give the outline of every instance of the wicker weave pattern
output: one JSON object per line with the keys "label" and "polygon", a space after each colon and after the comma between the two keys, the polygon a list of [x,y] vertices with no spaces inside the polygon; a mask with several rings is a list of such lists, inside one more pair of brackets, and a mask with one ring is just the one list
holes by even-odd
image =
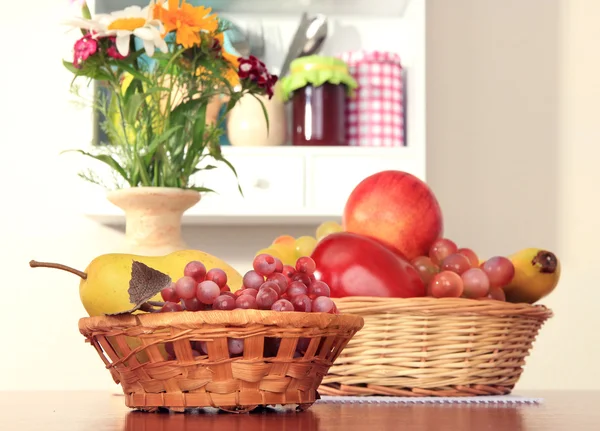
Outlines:
{"label": "wicker weave pattern", "polygon": [[[260,405],[295,404],[305,408],[318,398],[317,388],[331,365],[354,334],[362,327],[363,319],[356,316],[329,315],[318,313],[282,313],[253,310],[230,311],[186,312],[128,316],[83,318],[79,324],[80,332],[92,343],[116,382],[120,383],[126,396],[126,406],[152,411],[160,407],[181,411],[187,408],[216,407],[231,411],[248,411]],[[227,338],[244,339],[243,355],[230,357]],[[193,357],[192,342],[206,341],[208,355]],[[295,352],[300,339],[311,339],[302,357]],[[176,358],[169,358],[164,343],[172,343]]]}
{"label": "wicker weave pattern", "polygon": [[367,298],[351,298],[335,299],[340,312],[361,315],[364,319],[364,327],[349,343],[323,380],[318,392],[329,395],[457,396],[509,394],[522,373],[522,367],[543,322],[553,314],[543,306],[462,299],[413,298],[409,299]]}

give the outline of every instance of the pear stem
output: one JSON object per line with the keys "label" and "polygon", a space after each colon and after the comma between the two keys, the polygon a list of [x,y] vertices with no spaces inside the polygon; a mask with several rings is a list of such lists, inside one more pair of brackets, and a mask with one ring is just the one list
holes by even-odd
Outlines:
{"label": "pear stem", "polygon": [[58,269],[69,272],[78,276],[85,280],[87,277],[87,273],[78,270],[68,266],[56,263],[44,262],[39,262],[32,259],[29,264],[31,268],[42,267]]}

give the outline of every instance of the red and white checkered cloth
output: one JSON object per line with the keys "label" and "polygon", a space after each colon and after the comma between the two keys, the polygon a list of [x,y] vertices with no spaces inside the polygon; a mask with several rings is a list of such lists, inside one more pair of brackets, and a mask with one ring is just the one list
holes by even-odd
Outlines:
{"label": "red and white checkered cloth", "polygon": [[346,106],[347,131],[346,138],[349,146],[369,146],[384,147],[405,146],[405,136],[404,83],[403,70],[399,55],[390,52],[374,51],[353,51],[343,53],[338,57],[348,64],[349,71],[358,83],[354,98],[348,98]]}

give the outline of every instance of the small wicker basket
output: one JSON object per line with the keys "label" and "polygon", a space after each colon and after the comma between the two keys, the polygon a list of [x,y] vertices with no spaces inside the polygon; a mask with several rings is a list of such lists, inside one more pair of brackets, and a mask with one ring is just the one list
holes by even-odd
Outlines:
{"label": "small wicker basket", "polygon": [[[115,316],[102,316],[82,318],[79,322],[79,331],[95,348],[116,382],[121,384],[127,407],[148,411],[166,408],[175,411],[198,408],[213,407],[232,412],[247,412],[259,406],[296,404],[301,409],[310,407],[318,397],[318,387],[329,368],[349,341],[363,326],[363,319],[359,316],[318,313],[283,312],[251,310],[213,311],[157,313]],[[243,340],[243,354],[231,355],[227,344],[230,338]],[[208,354],[194,355],[193,346],[203,341]],[[296,349],[302,342],[302,355]]]}
{"label": "small wicker basket", "polygon": [[335,298],[336,304],[340,312],[364,317],[364,328],[355,336],[330,368],[319,389],[321,395],[338,395],[446,396],[504,395],[510,393],[521,375],[524,363],[541,326],[553,313],[542,305],[515,304],[491,300],[484,301],[459,298],[419,298],[401,299],[366,297]]}

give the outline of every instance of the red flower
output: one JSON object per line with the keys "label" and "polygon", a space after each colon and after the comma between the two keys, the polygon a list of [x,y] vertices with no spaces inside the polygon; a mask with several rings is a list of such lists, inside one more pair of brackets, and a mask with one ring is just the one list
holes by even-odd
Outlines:
{"label": "red flower", "polygon": [[241,79],[247,79],[257,84],[261,88],[263,88],[270,99],[273,95],[273,88],[278,79],[276,75],[270,75],[264,63],[253,56],[250,55],[248,59],[242,58],[239,59],[239,65],[238,74]]}
{"label": "red flower", "polygon": [[74,47],[74,52],[73,63],[75,67],[80,68],[82,63],[97,52],[98,48],[98,44],[96,40],[92,38],[91,34],[87,34],[75,42]]}
{"label": "red flower", "polygon": [[110,36],[108,37],[109,41],[108,47],[106,51],[109,56],[115,59],[120,60],[124,59],[126,57],[119,53],[116,47],[116,36]]}

